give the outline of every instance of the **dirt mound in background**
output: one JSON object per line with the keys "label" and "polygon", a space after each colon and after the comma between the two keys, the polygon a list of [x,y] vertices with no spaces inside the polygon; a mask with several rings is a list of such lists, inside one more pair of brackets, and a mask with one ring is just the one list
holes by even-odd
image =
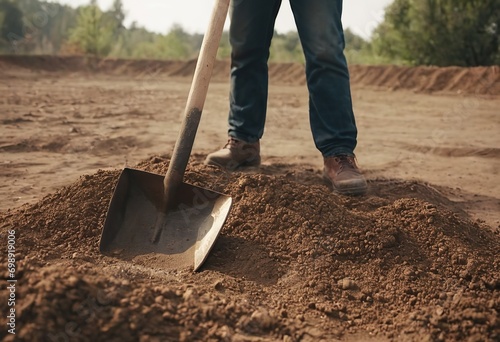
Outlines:
{"label": "dirt mound in background", "polygon": [[91,57],[75,56],[25,56],[7,55],[5,56],[0,56],[0,71],[4,71],[9,70],[13,67],[26,69],[34,71],[59,72],[96,72],[108,74],[125,75],[142,77],[162,75],[169,76],[188,76],[186,69],[189,69],[191,77],[195,66],[195,62],[191,61],[147,60],[104,59]]}
{"label": "dirt mound in background", "polygon": [[[449,201],[431,188],[415,182],[371,181],[369,195],[359,198],[338,197],[321,184],[320,175],[314,170],[288,165],[280,175],[270,175],[265,166],[257,172],[227,174],[193,160],[185,177],[190,183],[231,194],[235,203],[220,238],[201,272],[193,274],[190,270],[168,271],[143,266],[99,254],[98,241],[118,171],[103,171],[83,177],[72,185],[46,197],[37,204],[10,211],[1,216],[2,233],[11,228],[16,230],[18,301],[16,309],[19,330],[17,336],[25,340],[101,340],[120,341],[125,339],[162,340],[299,341],[332,340],[357,334],[363,338],[407,340],[495,340],[499,338],[500,282],[499,237],[482,226],[448,210],[446,205]],[[137,167],[153,172],[165,173],[169,160],[154,156]],[[0,308],[7,313],[7,301],[1,301]],[[0,262],[6,264],[6,253],[1,253]],[[8,293],[1,288],[2,297]]]}
{"label": "dirt mound in background", "polygon": [[[468,94],[483,94],[496,95],[500,94],[500,70],[499,66],[469,68],[453,67],[440,68],[436,67],[373,66],[353,65],[350,70],[353,85],[384,87],[395,90],[404,89],[422,92],[437,92],[441,91]],[[12,67],[22,68],[36,71],[61,72],[93,72],[140,77],[192,77],[196,64],[196,60],[186,61],[103,59],[78,56],[0,56],[0,73],[12,72]],[[269,68],[271,82],[295,85],[305,84],[304,68],[301,64],[289,63],[270,63]],[[231,64],[227,61],[217,61],[214,70],[214,79],[227,81]]]}
{"label": "dirt mound in background", "polygon": [[421,92],[434,92],[441,91],[471,94],[489,94],[491,95],[500,94],[500,69],[498,66],[469,68],[453,67],[446,67],[442,68],[434,67],[414,67],[392,66],[351,66],[351,77],[354,84],[385,87],[395,90],[402,89],[409,89]]}

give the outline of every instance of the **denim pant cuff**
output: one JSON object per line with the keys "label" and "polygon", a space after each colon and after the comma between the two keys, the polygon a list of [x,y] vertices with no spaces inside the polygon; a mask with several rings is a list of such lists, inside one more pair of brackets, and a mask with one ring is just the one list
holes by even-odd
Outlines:
{"label": "denim pant cuff", "polygon": [[354,151],[353,153],[352,149],[340,147],[331,150],[326,153],[322,153],[324,158],[331,157],[339,155],[342,155],[355,156]]}
{"label": "denim pant cuff", "polygon": [[254,143],[258,141],[260,140],[256,138],[249,138],[249,137],[242,134],[238,133],[234,131],[227,132],[229,136],[238,140],[248,143]]}

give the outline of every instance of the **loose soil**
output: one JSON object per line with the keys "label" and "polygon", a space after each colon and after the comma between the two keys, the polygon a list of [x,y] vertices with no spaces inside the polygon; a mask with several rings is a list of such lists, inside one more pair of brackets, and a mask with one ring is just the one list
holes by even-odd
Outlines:
{"label": "loose soil", "polygon": [[[214,249],[199,273],[186,268],[173,271],[123,260],[116,255],[101,255],[97,247],[114,185],[124,164],[160,174],[166,173],[190,80],[181,73],[138,74],[141,65],[177,65],[177,70],[192,70],[192,62],[117,62],[107,70],[88,69],[89,62],[76,58],[39,58],[31,65],[22,58],[0,59],[1,112],[0,219],[2,240],[6,244],[8,230],[16,230],[16,339],[27,341],[194,341],[360,341],[495,341],[500,339],[500,306],[499,165],[498,70],[490,67],[479,79],[498,80],[487,86],[481,80],[459,92],[450,84],[437,88],[419,85],[408,90],[387,91],[387,84],[362,84],[353,74],[353,95],[360,133],[357,155],[370,183],[368,195],[353,198],[336,195],[321,180],[321,161],[312,143],[307,122],[307,94],[303,86],[278,78],[270,91],[267,131],[263,142],[263,166],[229,173],[202,164],[205,154],[224,143],[227,84],[217,77],[211,87],[185,181],[231,195],[235,203]],[[2,286],[0,308],[6,317],[8,290]],[[3,324],[0,336],[5,340],[14,340]],[[7,253],[0,253],[0,264],[7,265]],[[456,69],[452,80],[468,72]],[[284,76],[291,66],[277,66]],[[378,69],[387,76],[395,68]],[[112,62],[93,61],[93,66]]]}

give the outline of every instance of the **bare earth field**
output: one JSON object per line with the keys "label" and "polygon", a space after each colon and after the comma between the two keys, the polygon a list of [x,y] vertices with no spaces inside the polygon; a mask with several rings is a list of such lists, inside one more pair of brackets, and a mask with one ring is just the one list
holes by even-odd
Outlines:
{"label": "bare earth field", "polygon": [[[357,158],[369,181],[369,194],[356,199],[335,195],[321,180],[322,159],[313,144],[308,121],[308,97],[300,65],[272,65],[266,131],[262,143],[263,166],[230,174],[202,165],[205,154],[225,145],[228,90],[227,63],[218,63],[209,92],[186,181],[231,194],[235,202],[222,234],[202,271],[194,274],[188,269],[172,271],[99,254],[98,243],[106,211],[119,172],[125,165],[164,174],[176,138],[190,85],[193,63],[143,61],[102,63],[58,58],[20,59],[0,58],[0,220],[2,240],[6,243],[8,229],[16,230],[16,337],[26,341],[149,340],[303,341],[368,340],[438,341],[453,340],[492,341],[500,339],[500,114],[500,68],[465,69],[352,67],[354,105],[359,131]],[[6,285],[0,288],[2,317],[8,314]],[[0,337],[11,340],[4,323]],[[1,265],[7,265],[7,253],[0,254]]]}

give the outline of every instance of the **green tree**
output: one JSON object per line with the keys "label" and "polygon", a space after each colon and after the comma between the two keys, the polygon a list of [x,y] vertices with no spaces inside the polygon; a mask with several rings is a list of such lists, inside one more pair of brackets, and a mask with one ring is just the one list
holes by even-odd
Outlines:
{"label": "green tree", "polygon": [[370,48],[370,44],[360,36],[356,34],[348,28],[344,29],[345,49],[345,54],[349,64],[373,64],[372,50]]}
{"label": "green tree", "polygon": [[130,53],[129,57],[140,58],[171,59],[182,60],[196,57],[201,45],[201,39],[198,44],[192,45],[198,41],[198,35],[190,35],[179,25],[175,24],[166,35],[152,33],[133,24],[125,35],[125,46],[127,46],[127,53]]}
{"label": "green tree", "polygon": [[96,56],[106,56],[110,51],[112,45],[113,31],[113,27],[106,18],[104,14],[96,4],[96,0],[92,0],[90,4],[79,8],[76,26],[70,31],[70,42],[78,47],[80,51],[86,54],[90,54]]}
{"label": "green tree", "polygon": [[126,16],[123,5],[122,0],[114,0],[113,4],[107,12],[105,12],[105,22],[111,27],[112,31],[112,38],[113,42],[112,47],[109,54],[115,56],[121,51],[122,51],[126,43],[126,39],[125,35],[126,29],[124,25],[124,21]]}
{"label": "green tree", "polygon": [[68,30],[74,25],[76,17],[76,10],[69,6],[51,2],[36,0],[12,0],[22,13],[22,26],[23,38],[17,49],[20,53],[40,53],[49,54],[58,53],[61,47],[68,37]]}
{"label": "green tree", "polygon": [[376,29],[373,44],[377,53],[392,58],[398,58],[413,64],[419,64],[443,66],[451,65],[468,66],[489,65],[498,63],[500,55],[499,47],[500,23],[500,0],[396,0],[387,8],[384,22]]}
{"label": "green tree", "polygon": [[346,49],[358,51],[362,51],[364,49],[368,46],[368,42],[366,41],[360,36],[356,34],[351,30],[347,27],[344,31],[344,37],[346,45]]}
{"label": "green tree", "polygon": [[122,0],[114,0],[114,1],[110,9],[107,13],[112,18],[115,23],[117,29],[123,29],[124,27],[124,22],[126,15],[123,6]]}
{"label": "green tree", "polygon": [[142,50],[144,46],[148,45],[153,43],[155,39],[155,34],[148,31],[144,28],[138,26],[136,22],[133,22],[129,29],[124,29],[121,36],[121,40],[113,47],[112,55],[116,57],[129,58],[144,58],[149,56],[144,54]]}
{"label": "green tree", "polygon": [[19,8],[12,2],[8,0],[0,0],[0,51],[4,51],[6,52],[17,48],[15,46],[21,42],[24,36],[23,29],[23,25],[22,21],[23,15]]}
{"label": "green tree", "polygon": [[229,32],[225,30],[222,34],[217,56],[218,59],[229,59],[231,55],[231,48],[229,38]]}
{"label": "green tree", "polygon": [[270,61],[275,62],[289,62],[304,63],[305,59],[298,35],[296,31],[290,31],[286,33],[281,34],[276,31],[275,30],[271,44],[270,51]]}
{"label": "green tree", "polygon": [[169,58],[180,59],[189,57],[191,52],[187,43],[189,40],[189,36],[180,25],[174,24],[169,32],[163,40],[163,47],[164,57]]}
{"label": "green tree", "polygon": [[166,59],[182,59],[193,58],[196,52],[189,44],[190,39],[190,35],[178,24],[174,24],[167,35],[158,37],[157,41],[159,52],[159,57]]}

